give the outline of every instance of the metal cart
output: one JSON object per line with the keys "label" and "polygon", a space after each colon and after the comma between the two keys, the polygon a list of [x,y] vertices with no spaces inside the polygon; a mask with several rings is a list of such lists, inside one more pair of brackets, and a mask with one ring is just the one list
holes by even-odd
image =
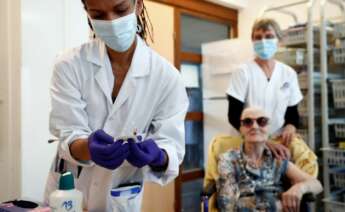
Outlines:
{"label": "metal cart", "polygon": [[[345,0],[322,0],[320,5],[321,29],[320,33],[321,55],[321,92],[322,132],[323,154],[323,175],[324,193],[326,198],[323,199],[326,207],[326,211],[336,212],[345,211],[345,193],[344,189],[345,183],[345,149],[342,141],[345,141],[345,44]],[[326,20],[325,7],[328,3],[330,3],[338,6],[344,16],[344,20],[332,25],[328,25],[329,22]],[[327,28],[333,25],[333,30],[334,38],[336,39],[332,45],[328,45],[326,35]],[[330,79],[329,72],[334,69],[338,70],[339,79]],[[328,61],[329,56],[333,56],[333,61]],[[333,100],[334,101],[329,101],[329,97]],[[333,128],[333,132],[329,130]]]}

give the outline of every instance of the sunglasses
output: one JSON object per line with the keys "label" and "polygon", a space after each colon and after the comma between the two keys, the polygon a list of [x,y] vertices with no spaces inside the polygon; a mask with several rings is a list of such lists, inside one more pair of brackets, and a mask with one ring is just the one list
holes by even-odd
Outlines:
{"label": "sunglasses", "polygon": [[248,118],[242,119],[241,122],[242,126],[246,127],[248,128],[253,126],[255,121],[257,123],[259,127],[264,127],[268,125],[269,119],[266,117],[261,117],[254,119]]}

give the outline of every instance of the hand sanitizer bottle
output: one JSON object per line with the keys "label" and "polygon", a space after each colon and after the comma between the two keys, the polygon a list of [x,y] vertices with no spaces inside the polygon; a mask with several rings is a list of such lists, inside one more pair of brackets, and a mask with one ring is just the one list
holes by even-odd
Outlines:
{"label": "hand sanitizer bottle", "polygon": [[75,189],[73,176],[71,172],[65,172],[67,173],[62,174],[59,181],[59,190],[57,190],[52,193],[51,194],[49,198],[49,205],[52,209],[52,212],[82,212],[82,193],[79,191]]}

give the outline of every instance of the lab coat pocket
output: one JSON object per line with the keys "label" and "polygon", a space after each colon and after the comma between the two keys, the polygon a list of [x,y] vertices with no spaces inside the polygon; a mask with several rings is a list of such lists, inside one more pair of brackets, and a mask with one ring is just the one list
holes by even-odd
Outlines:
{"label": "lab coat pocket", "polygon": [[111,189],[110,194],[112,209],[113,212],[139,212],[141,208],[142,184],[136,184],[134,185],[122,186],[115,188]]}

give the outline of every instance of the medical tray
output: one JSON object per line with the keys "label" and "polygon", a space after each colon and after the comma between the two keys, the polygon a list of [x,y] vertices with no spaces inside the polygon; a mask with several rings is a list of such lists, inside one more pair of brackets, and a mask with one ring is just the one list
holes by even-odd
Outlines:
{"label": "medical tray", "polygon": [[345,150],[340,149],[336,148],[323,148],[324,157],[326,158],[328,165],[334,166],[337,167],[345,167]]}
{"label": "medical tray", "polygon": [[339,188],[344,188],[345,186],[345,173],[334,173],[333,176],[335,186]]}
{"label": "medical tray", "polygon": [[338,138],[345,138],[345,123],[343,124],[335,124],[334,126],[335,132],[335,136]]}
{"label": "medical tray", "polygon": [[345,108],[345,79],[333,79],[335,80],[331,80],[332,88],[333,97],[334,103],[334,107],[339,109],[340,108]]}
{"label": "medical tray", "polygon": [[[281,49],[276,53],[275,58],[275,59],[291,66],[296,66],[307,65],[308,63],[308,57],[306,49],[298,48],[289,48],[285,49]],[[320,62],[319,51],[315,50],[314,55],[314,64],[319,64]]]}
{"label": "medical tray", "polygon": [[338,23],[334,24],[334,29],[333,34],[335,38],[345,38],[345,22],[340,22],[342,23]]}
{"label": "medical tray", "polygon": [[339,47],[344,48],[345,48],[345,38],[344,38],[340,40],[339,41]]}
{"label": "medical tray", "polygon": [[341,47],[339,48],[334,48],[333,51],[333,59],[335,64],[345,64],[345,47]]}
{"label": "medical tray", "polygon": [[307,60],[306,54],[306,50],[304,49],[282,49],[276,53],[275,58],[276,59],[286,64],[291,65],[305,65]]}
{"label": "medical tray", "polygon": [[[308,38],[307,28],[305,24],[304,26],[294,27],[288,28],[288,29],[283,31],[283,36],[284,36],[283,40],[283,44],[286,46],[304,46],[307,44]],[[315,45],[319,45],[320,36],[319,35],[319,29],[314,28],[313,33]]]}
{"label": "medical tray", "polygon": [[332,212],[344,212],[345,210],[345,194],[344,190],[342,190],[337,192],[331,193],[331,196],[322,200],[325,202],[325,206]]}

